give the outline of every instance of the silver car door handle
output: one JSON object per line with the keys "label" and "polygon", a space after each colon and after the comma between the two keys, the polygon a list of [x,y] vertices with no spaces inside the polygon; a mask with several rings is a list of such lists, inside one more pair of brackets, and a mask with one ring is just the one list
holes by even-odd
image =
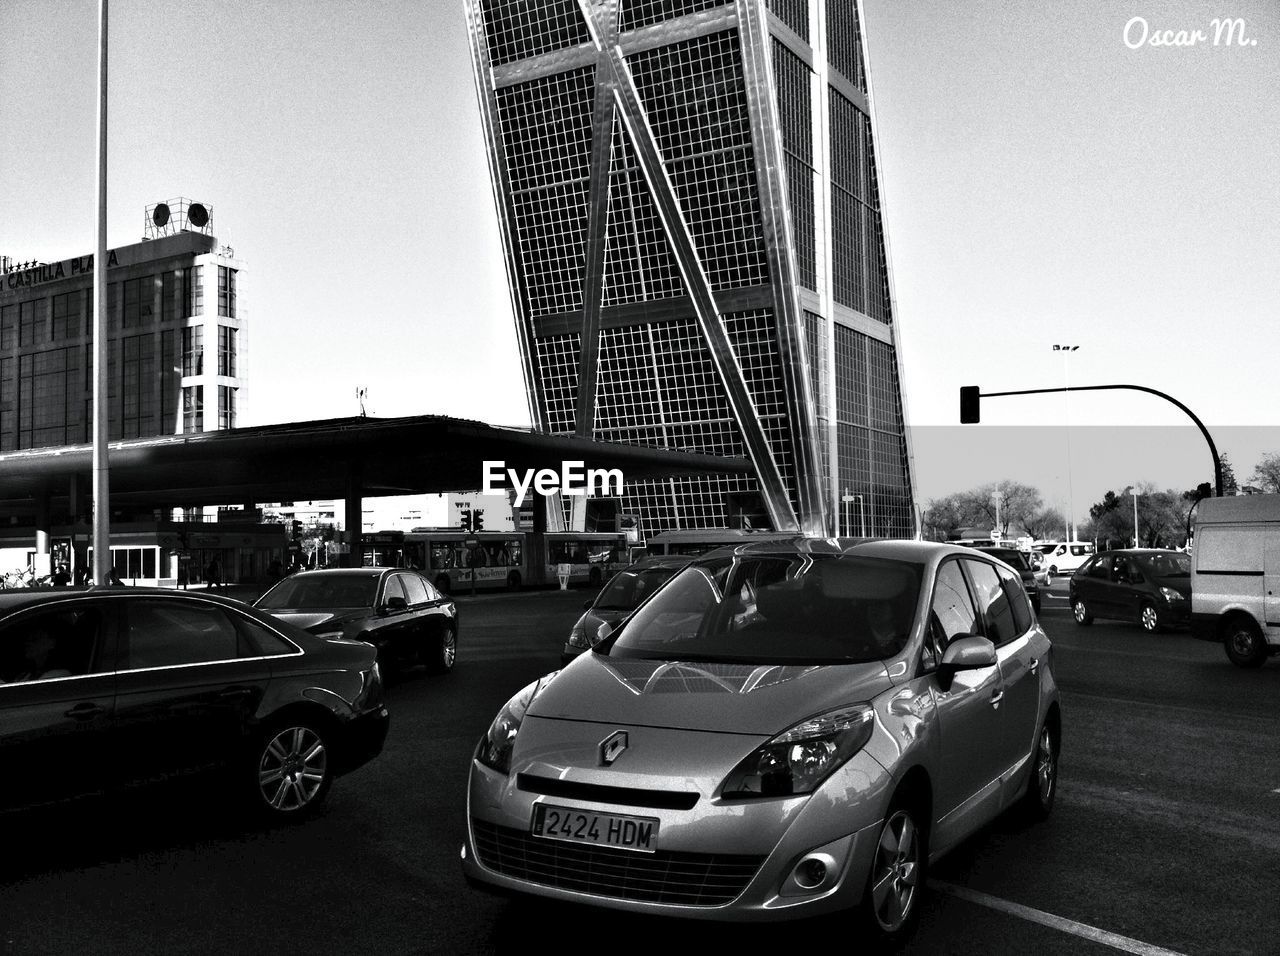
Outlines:
{"label": "silver car door handle", "polygon": [[1038,658],[1032,658],[1029,665],[1030,672],[1034,675],[1038,672],[1039,662]]}
{"label": "silver car door handle", "polygon": [[1004,693],[1001,689],[997,691],[993,692],[990,702],[993,709],[998,709],[999,705],[1003,699]]}

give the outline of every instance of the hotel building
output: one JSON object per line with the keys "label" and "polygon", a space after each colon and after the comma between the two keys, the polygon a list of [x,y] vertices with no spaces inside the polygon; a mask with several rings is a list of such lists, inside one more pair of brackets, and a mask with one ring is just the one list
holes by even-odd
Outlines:
{"label": "hotel building", "polygon": [[847,0],[465,0],[481,109],[532,419],[542,431],[751,458],[757,477],[716,476],[629,483],[621,510],[640,515],[645,531],[751,525],[818,534],[913,535],[916,524],[895,311],[883,230],[859,4]]}

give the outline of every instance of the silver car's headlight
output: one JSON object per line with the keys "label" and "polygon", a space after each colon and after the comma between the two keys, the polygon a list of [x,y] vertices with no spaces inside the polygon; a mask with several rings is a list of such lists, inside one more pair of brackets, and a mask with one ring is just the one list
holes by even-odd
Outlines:
{"label": "silver car's headlight", "polygon": [[557,675],[557,670],[523,688],[502,707],[478,745],[476,757],[482,764],[502,773],[509,773],[515,740],[528,708],[541,690]]}
{"label": "silver car's headlight", "polygon": [[837,768],[861,749],[870,738],[874,725],[874,711],[869,705],[859,704],[845,707],[809,718],[770,740],[741,762],[727,778],[721,793],[727,797],[764,797],[809,794]]}
{"label": "silver car's headlight", "polygon": [[1175,602],[1184,600],[1184,596],[1179,592],[1169,587],[1161,586],[1158,590],[1164,598],[1170,602]]}
{"label": "silver car's headlight", "polygon": [[588,648],[592,646],[587,636],[581,621],[572,628],[569,636],[568,643],[572,647]]}

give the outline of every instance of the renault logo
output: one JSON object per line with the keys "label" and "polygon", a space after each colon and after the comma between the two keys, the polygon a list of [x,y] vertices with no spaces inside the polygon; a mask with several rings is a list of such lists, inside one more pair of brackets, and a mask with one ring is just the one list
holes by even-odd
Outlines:
{"label": "renault logo", "polygon": [[611,766],[628,747],[628,734],[624,731],[616,731],[599,744],[600,762],[602,766]]}

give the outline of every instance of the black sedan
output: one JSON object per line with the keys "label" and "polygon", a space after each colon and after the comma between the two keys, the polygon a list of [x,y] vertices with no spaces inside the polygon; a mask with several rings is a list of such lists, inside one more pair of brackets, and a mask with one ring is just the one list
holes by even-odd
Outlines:
{"label": "black sedan", "polygon": [[358,767],[381,752],[389,721],[373,647],[363,643],[321,641],[237,602],[201,594],[153,589],[64,589],[0,592],[0,810],[25,807],[209,769],[220,769],[250,806],[271,817],[297,819],[323,801],[334,778]]}
{"label": "black sedan", "polygon": [[566,663],[594,645],[600,638],[599,628],[604,624],[614,624],[626,617],[678,571],[687,566],[694,558],[688,555],[646,556],[616,574],[594,599],[587,601],[584,606],[585,612],[574,625],[562,651],[562,663]]}
{"label": "black sedan", "polygon": [[1025,553],[1015,548],[994,546],[980,546],[975,549],[986,553],[1004,562],[1018,572],[1024,588],[1036,613],[1039,614],[1041,609],[1041,598],[1039,585],[1036,579],[1030,557]]}
{"label": "black sedan", "polygon": [[1190,620],[1190,558],[1181,552],[1155,549],[1128,549],[1098,553],[1079,568],[1070,579],[1069,592],[1074,619],[1080,626],[1091,624],[1095,617],[1139,622],[1145,630],[1154,633],[1166,627],[1187,625]]}
{"label": "black sedan", "polygon": [[275,585],[254,602],[254,606],[318,637],[364,641],[376,646],[383,667],[404,667],[424,663],[431,672],[448,673],[455,665],[457,650],[458,616],[454,602],[440,593],[425,577],[413,570],[388,568],[353,568],[311,571],[294,574]]}

